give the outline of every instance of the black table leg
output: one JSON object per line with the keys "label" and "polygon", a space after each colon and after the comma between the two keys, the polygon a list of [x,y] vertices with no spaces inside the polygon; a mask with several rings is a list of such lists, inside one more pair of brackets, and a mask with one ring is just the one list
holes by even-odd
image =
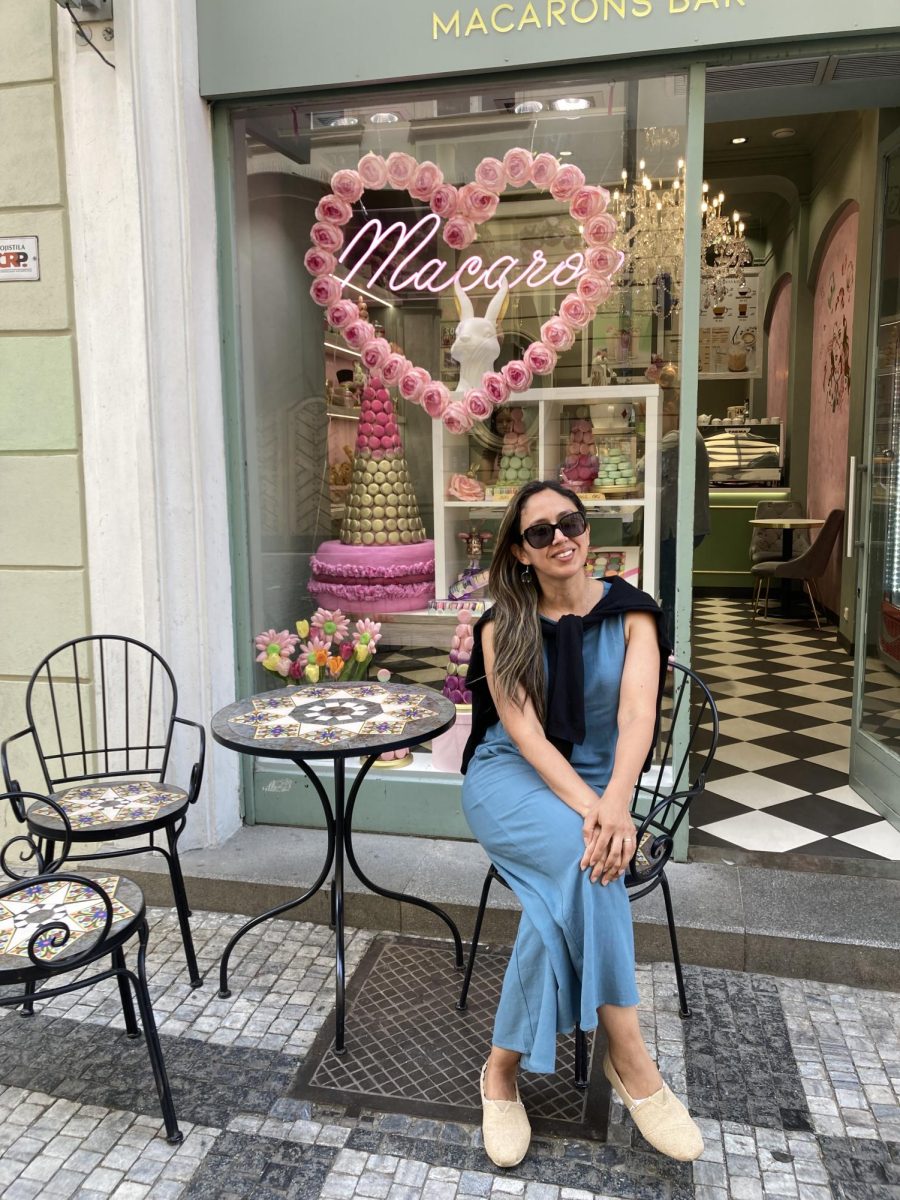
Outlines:
{"label": "black table leg", "polygon": [[[792,580],[783,577],[781,584],[781,608],[783,617],[790,617],[793,613],[793,607]],[[793,556],[793,528],[784,528],[782,539],[782,561],[790,561]]]}
{"label": "black table leg", "polygon": [[220,966],[219,996],[224,999],[231,995],[228,985],[228,964],[232,951],[245,934],[258,925],[304,903],[317,893],[327,878],[335,857],[336,842],[335,823],[327,794],[318,778],[302,759],[294,759],[295,764],[306,774],[313,786],[322,804],[325,815],[328,839],[325,863],[319,875],[313,885],[299,897],[272,908],[247,922],[230,939],[223,954]]}
{"label": "black table leg", "polygon": [[332,913],[335,932],[335,975],[336,995],[334,1051],[338,1054],[344,1053],[345,1001],[344,893],[344,878],[343,873],[345,834],[345,763],[342,755],[334,758],[334,800],[335,840]]}

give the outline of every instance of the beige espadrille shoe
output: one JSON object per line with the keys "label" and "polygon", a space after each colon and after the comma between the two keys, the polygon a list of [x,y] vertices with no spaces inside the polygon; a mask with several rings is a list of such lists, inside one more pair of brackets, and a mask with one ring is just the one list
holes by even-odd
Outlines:
{"label": "beige espadrille shoe", "polygon": [[686,1108],[664,1082],[662,1089],[643,1099],[635,1100],[628,1094],[607,1053],[603,1062],[603,1068],[607,1078],[629,1112],[635,1124],[647,1142],[660,1152],[679,1161],[693,1161],[700,1157],[704,1149],[701,1132]]}
{"label": "beige espadrille shoe", "polygon": [[500,1167],[512,1167],[521,1162],[527,1153],[531,1138],[531,1127],[516,1084],[516,1101],[496,1101],[485,1098],[484,1083],[487,1062],[480,1074],[480,1090],[483,1113],[482,1129],[485,1151],[493,1163]]}

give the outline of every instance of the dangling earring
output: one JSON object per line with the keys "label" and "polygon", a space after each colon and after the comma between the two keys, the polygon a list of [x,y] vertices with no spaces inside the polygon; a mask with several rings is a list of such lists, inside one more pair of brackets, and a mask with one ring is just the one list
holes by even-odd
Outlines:
{"label": "dangling earring", "polygon": [[521,573],[521,580],[524,585],[529,585],[532,581],[532,577],[530,569],[530,564],[526,564],[526,565]]}

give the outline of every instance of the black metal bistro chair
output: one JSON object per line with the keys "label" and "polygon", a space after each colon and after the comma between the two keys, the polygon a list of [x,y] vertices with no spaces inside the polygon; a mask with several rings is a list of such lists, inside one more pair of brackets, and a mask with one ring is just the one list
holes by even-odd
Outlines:
{"label": "black metal bistro chair", "polygon": [[[171,669],[155,650],[132,638],[116,635],[94,635],[66,642],[46,656],[31,675],[25,698],[28,726],[5,740],[0,747],[0,764],[16,818],[41,840],[44,861],[52,861],[62,829],[57,811],[43,801],[28,806],[9,767],[8,752],[11,743],[27,737],[35,748],[48,792],[69,818],[73,842],[96,845],[105,841],[143,839],[142,844],[63,856],[74,861],[155,851],[167,860],[191,986],[201,985],[189,922],[190,914],[178,853],[178,840],[185,826],[188,808],[198,799],[205,762],[205,731],[200,724],[177,715],[177,687]],[[199,735],[199,753],[193,765],[187,792],[166,781],[175,725],[192,727]],[[167,844],[160,845],[156,835],[163,834]]]}
{"label": "black metal bistro chair", "polygon": [[[660,741],[651,769],[638,780],[630,809],[636,829],[636,851],[624,879],[630,902],[637,901],[659,887],[664,899],[682,1019],[691,1016],[685,990],[670,890],[665,871],[674,849],[675,835],[686,815],[691,801],[704,790],[707,774],[717,748],[719,723],[717,708],[705,683],[691,670],[678,663],[670,663],[671,688],[667,682],[663,700]],[[491,863],[483,885],[467,966],[457,1007],[465,1009],[490,888],[495,880],[509,888],[498,869]],[[575,1085],[587,1087],[588,1053],[585,1032],[576,1026],[575,1051]],[[675,729],[683,710],[688,716],[686,740],[675,759]]]}
{"label": "black metal bistro chair", "polygon": [[[0,1006],[21,1007],[23,1016],[32,1016],[35,999],[42,1001],[113,978],[117,981],[127,1037],[140,1038],[131,988],[136,996],[168,1141],[178,1145],[183,1139],[177,1120],[146,979],[147,924],[144,897],[136,884],[120,875],[106,874],[91,877],[58,871],[61,862],[70,848],[72,831],[66,811],[53,798],[22,792],[0,796],[0,800],[37,801],[53,813],[57,823],[56,840],[62,846],[59,859],[47,860],[43,852],[47,844],[30,831],[16,835],[0,851],[0,868],[13,882],[0,887]],[[123,947],[136,935],[139,942],[136,973],[126,966]],[[110,964],[96,973],[60,983],[62,977],[108,959]],[[22,873],[29,865],[34,873]]]}

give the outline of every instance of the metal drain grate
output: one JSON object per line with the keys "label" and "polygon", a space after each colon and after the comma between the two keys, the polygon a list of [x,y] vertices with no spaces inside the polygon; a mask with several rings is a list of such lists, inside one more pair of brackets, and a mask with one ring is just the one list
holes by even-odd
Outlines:
{"label": "metal drain grate", "polygon": [[[480,1124],[479,1073],[490,1046],[493,1020],[510,951],[480,948],[465,1013],[455,1008],[463,976],[454,969],[450,947],[443,944],[387,935],[374,940],[348,987],[348,1012],[344,1055],[333,1053],[333,1019],[327,1020],[297,1075],[290,1095],[294,1098],[451,1121]],[[574,1085],[574,1037],[559,1037],[556,1075],[521,1075],[520,1092],[535,1130],[585,1137],[605,1138],[610,1094],[596,1055],[590,1054],[589,1087],[584,1091]]]}

